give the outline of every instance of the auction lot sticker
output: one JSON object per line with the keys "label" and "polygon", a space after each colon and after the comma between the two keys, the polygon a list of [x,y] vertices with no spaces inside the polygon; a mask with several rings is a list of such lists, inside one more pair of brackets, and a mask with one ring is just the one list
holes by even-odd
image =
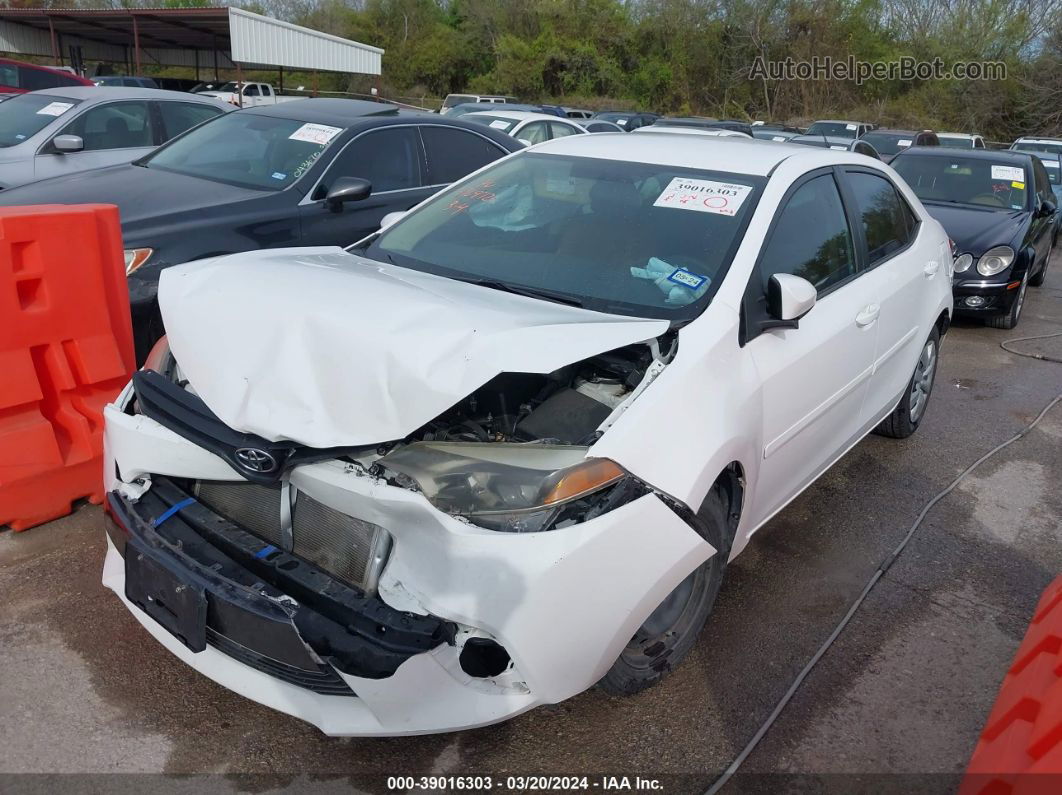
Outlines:
{"label": "auction lot sticker", "polygon": [[678,177],[673,180],[654,202],[653,206],[683,209],[729,216],[735,215],[752,189],[748,186],[705,180]]}
{"label": "auction lot sticker", "polygon": [[1023,167],[1016,167],[996,165],[991,165],[991,176],[993,180],[1025,182],[1025,175]]}
{"label": "auction lot sticker", "polygon": [[74,106],[73,103],[57,102],[52,102],[35,112],[39,115],[46,115],[58,117]]}
{"label": "auction lot sticker", "polygon": [[305,123],[289,136],[289,140],[294,140],[308,142],[323,146],[329,143],[337,134],[341,132],[342,128],[312,123]]}

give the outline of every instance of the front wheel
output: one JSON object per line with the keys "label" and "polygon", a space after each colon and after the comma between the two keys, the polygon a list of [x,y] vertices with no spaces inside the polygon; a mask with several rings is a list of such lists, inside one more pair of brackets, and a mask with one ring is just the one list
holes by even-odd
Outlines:
{"label": "front wheel", "polygon": [[698,514],[705,531],[705,540],[716,549],[716,553],[701,565],[673,590],[646,620],[599,683],[600,688],[613,695],[632,695],[657,683],[686,657],[692,649],[711,611],[720,588],[729,552],[728,498],[721,486],[715,485]]}
{"label": "front wheel", "polygon": [[1028,285],[1030,282],[1029,274],[1027,271],[1010,308],[1006,313],[999,315],[987,318],[985,323],[990,327],[1009,330],[1015,328],[1018,324],[1023,307]]}
{"label": "front wheel", "polygon": [[892,438],[907,438],[917,430],[925,413],[935,380],[939,354],[939,332],[935,327],[923,346],[913,373],[903,397],[892,413],[875,428],[875,433]]}

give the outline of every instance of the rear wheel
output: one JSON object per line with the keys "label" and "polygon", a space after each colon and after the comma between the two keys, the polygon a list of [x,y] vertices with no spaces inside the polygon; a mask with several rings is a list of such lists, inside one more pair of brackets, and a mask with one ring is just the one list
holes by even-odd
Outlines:
{"label": "rear wheel", "polygon": [[613,695],[630,695],[646,689],[662,679],[687,656],[692,649],[712,609],[721,584],[730,548],[728,522],[729,499],[723,488],[717,484],[712,490],[698,514],[705,531],[705,539],[718,551],[674,589],[644,622],[608,672],[599,682],[600,688]]}
{"label": "rear wheel", "polygon": [[875,428],[875,433],[892,438],[907,438],[916,431],[925,413],[935,380],[939,354],[939,331],[935,328],[924,344],[910,381],[903,397],[892,413]]}

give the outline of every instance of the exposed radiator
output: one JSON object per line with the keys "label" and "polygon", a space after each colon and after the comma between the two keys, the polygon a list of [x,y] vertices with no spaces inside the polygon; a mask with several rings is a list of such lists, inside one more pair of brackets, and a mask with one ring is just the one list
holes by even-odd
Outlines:
{"label": "exposed radiator", "polygon": [[[384,528],[333,509],[305,494],[290,489],[294,504],[291,512],[293,547],[290,551],[318,566],[332,575],[369,593],[374,593],[391,545],[391,536]],[[197,481],[194,488],[197,499],[224,517],[282,549],[286,548],[281,518],[283,493],[280,487],[269,487],[245,482]]]}

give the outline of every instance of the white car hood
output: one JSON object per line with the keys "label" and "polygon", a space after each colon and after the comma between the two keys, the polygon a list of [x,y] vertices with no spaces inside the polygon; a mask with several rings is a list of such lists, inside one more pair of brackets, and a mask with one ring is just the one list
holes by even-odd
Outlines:
{"label": "white car hood", "polygon": [[333,246],[249,252],[168,268],[161,273],[159,301],[171,349],[194,390],[223,422],[239,431],[257,434],[271,441],[292,440],[312,447],[357,446],[404,438],[501,372],[547,373],[596,354],[661,335],[668,322],[606,314],[507,293],[361,258]]}

